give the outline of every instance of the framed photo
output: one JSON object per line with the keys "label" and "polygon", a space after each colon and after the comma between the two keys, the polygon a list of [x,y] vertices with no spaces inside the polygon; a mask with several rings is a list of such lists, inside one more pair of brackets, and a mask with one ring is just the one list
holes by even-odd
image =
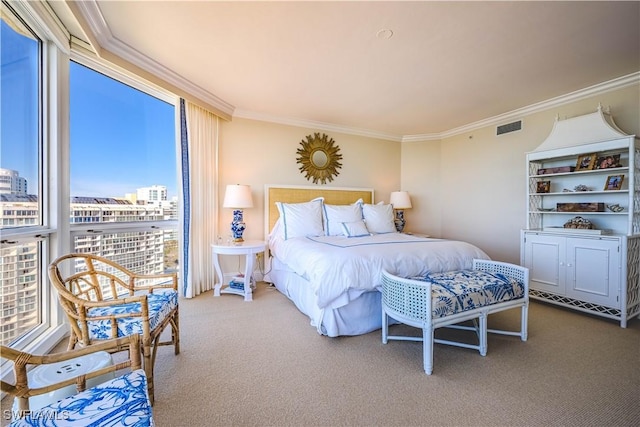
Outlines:
{"label": "framed photo", "polygon": [[537,186],[536,193],[549,193],[550,191],[550,185],[551,181],[539,181],[538,183],[537,181]]}
{"label": "framed photo", "polygon": [[595,153],[588,154],[579,156],[577,162],[575,171],[587,170],[591,170],[595,168],[597,158],[597,154]]}
{"label": "framed photo", "polygon": [[615,155],[599,156],[596,162],[596,169],[603,169],[621,167],[620,158],[620,153]]}
{"label": "framed photo", "polygon": [[624,175],[610,175],[612,176],[608,176],[605,185],[604,190],[620,190],[624,179]]}

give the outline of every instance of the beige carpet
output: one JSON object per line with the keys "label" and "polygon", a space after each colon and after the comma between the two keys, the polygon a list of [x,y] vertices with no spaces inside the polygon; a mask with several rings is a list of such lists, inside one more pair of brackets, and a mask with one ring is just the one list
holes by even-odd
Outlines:
{"label": "beige carpet", "polygon": [[[170,347],[159,348],[156,364],[156,398],[154,416],[158,426],[493,426],[640,426],[640,320],[634,318],[627,329],[622,329],[617,322],[532,301],[529,314],[529,339],[524,343],[516,337],[489,335],[488,356],[482,357],[474,350],[436,345],[433,375],[427,376],[422,369],[422,343],[393,341],[383,346],[379,330],[363,336],[332,338],[320,336],[293,304],[275,289],[259,283],[253,302],[245,302],[238,296],[226,295],[216,298],[209,292],[190,300],[181,300],[182,353],[175,357]],[[519,309],[491,316],[488,327],[517,326]]]}
{"label": "beige carpet", "polygon": [[[245,302],[237,295],[224,295],[215,299],[210,291],[194,299],[181,299],[181,355],[175,356],[171,347],[160,347],[156,361],[154,418],[158,427],[183,426],[431,426],[640,426],[640,320],[634,318],[625,330],[616,322],[532,301],[529,313],[529,338],[526,343],[515,337],[489,335],[487,357],[482,357],[474,350],[436,345],[433,375],[427,377],[422,368],[422,343],[394,341],[383,346],[379,330],[363,336],[334,338],[320,336],[293,304],[275,289],[259,283],[253,302]],[[489,327],[515,327],[519,320],[519,309],[490,316]],[[439,330],[437,334],[451,336],[462,332]],[[393,326],[417,334],[418,330],[404,326]],[[3,399],[2,410],[9,409],[8,399]]]}

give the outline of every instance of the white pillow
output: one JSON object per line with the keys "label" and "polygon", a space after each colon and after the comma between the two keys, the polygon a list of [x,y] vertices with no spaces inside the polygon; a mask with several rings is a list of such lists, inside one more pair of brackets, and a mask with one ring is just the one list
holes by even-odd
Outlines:
{"label": "white pillow", "polygon": [[278,218],[271,231],[269,235],[269,239],[280,238],[284,238],[284,232],[282,224],[282,219]]}
{"label": "white pillow", "polygon": [[393,206],[389,204],[378,204],[374,205],[370,204],[363,204],[363,214],[367,229],[372,233],[378,233],[376,234],[397,232],[394,222]]}
{"label": "white pillow", "polygon": [[367,236],[371,235],[366,226],[365,222],[361,218],[360,220],[351,222],[342,222],[341,224],[343,231],[344,235],[348,237],[358,237]]}
{"label": "white pillow", "polygon": [[319,197],[309,202],[299,203],[290,203],[276,202],[284,230],[284,240],[296,237],[313,236],[320,236],[324,234],[322,219],[322,210],[323,198]]}
{"label": "white pillow", "polygon": [[343,235],[344,231],[341,225],[344,222],[348,222],[361,221],[363,217],[362,212],[361,204],[357,202],[351,205],[335,205],[323,204],[324,222],[324,231],[327,236]]}

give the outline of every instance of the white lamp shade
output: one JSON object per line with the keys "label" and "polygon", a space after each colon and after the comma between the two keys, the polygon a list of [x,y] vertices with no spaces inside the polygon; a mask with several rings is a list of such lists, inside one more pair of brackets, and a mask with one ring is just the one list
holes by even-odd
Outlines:
{"label": "white lamp shade", "polygon": [[237,184],[233,185],[227,185],[224,198],[223,205],[224,208],[233,208],[235,209],[252,208],[253,206],[252,198],[251,193],[251,189],[249,185],[244,185]]}
{"label": "white lamp shade", "polygon": [[397,191],[391,193],[390,198],[390,203],[394,209],[407,209],[412,208],[411,200],[407,191]]}

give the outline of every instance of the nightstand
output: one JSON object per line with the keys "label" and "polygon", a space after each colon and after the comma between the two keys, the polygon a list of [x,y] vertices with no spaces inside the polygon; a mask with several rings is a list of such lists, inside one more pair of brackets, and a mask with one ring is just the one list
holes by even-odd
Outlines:
{"label": "nightstand", "polygon": [[[265,252],[267,245],[265,241],[249,240],[239,244],[223,245],[212,244],[212,258],[218,278],[218,282],[214,288],[214,297],[218,297],[222,293],[227,293],[244,296],[244,301],[252,301],[252,278],[255,255]],[[228,285],[224,285],[224,274],[219,261],[219,255],[228,255],[245,256],[244,289],[233,288]]]}

